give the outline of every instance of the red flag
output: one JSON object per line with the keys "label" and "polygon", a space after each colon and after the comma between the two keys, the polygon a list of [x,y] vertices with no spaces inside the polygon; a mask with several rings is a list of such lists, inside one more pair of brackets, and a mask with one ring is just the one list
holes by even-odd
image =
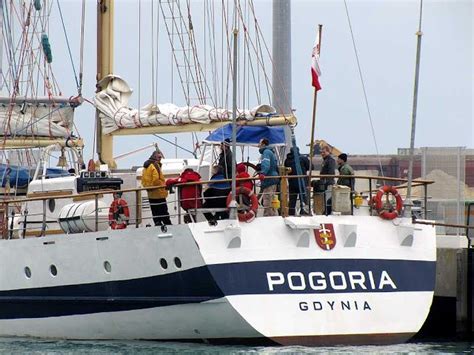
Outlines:
{"label": "red flag", "polygon": [[319,80],[320,75],[321,77],[321,71],[319,65],[319,61],[320,47],[318,41],[319,37],[318,33],[312,52],[312,61],[311,68],[312,82],[312,86],[315,87],[316,91],[321,90],[321,86]]}

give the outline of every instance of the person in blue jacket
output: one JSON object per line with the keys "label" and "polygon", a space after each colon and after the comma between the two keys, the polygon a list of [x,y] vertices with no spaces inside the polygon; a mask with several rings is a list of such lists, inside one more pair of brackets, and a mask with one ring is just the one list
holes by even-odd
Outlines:
{"label": "person in blue jacket", "polygon": [[[231,184],[227,181],[221,181],[225,179],[224,173],[220,165],[218,165],[213,167],[213,174],[211,178],[211,182],[208,183],[208,188],[204,191],[203,195],[205,201],[202,208],[211,209],[215,208],[222,209],[228,208],[226,203],[227,197],[231,190]],[[216,213],[208,212],[204,213],[204,215],[208,221],[215,221],[219,219],[229,219],[229,214],[227,210],[223,211],[215,212]]]}
{"label": "person in blue jacket", "polygon": [[259,151],[261,154],[261,168],[259,178],[261,181],[261,193],[263,196],[264,216],[273,216],[277,215],[277,211],[271,206],[272,199],[274,198],[279,180],[278,178],[270,178],[273,176],[278,176],[277,160],[273,149],[269,147],[269,140],[266,138],[262,138],[259,143]]}

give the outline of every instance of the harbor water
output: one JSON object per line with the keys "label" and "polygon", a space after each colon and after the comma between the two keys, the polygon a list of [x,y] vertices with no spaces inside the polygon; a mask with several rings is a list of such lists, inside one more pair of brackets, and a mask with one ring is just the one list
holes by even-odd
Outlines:
{"label": "harbor water", "polygon": [[365,353],[376,354],[392,354],[447,353],[470,354],[474,353],[474,345],[470,342],[414,342],[403,344],[379,346],[349,346],[315,347],[288,346],[284,347],[226,346],[206,345],[208,344],[143,341],[79,341],[51,340],[24,338],[0,338],[0,354],[7,354],[59,354],[184,354],[308,354],[322,353],[341,354]]}

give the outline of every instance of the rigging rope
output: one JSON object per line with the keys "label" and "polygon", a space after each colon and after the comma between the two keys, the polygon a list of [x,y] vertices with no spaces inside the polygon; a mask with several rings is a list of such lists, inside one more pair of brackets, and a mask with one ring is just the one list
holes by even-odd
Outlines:
{"label": "rigging rope", "polygon": [[[159,2],[163,19],[170,43],[171,48],[171,52],[172,62],[174,62],[177,69],[178,74],[180,82],[182,87],[183,93],[187,102],[189,101],[188,97],[186,94],[187,90],[184,86],[184,81],[182,77],[181,73],[179,69],[179,65],[174,46],[174,34],[178,34],[178,39],[180,39],[180,35],[179,31],[173,33],[173,29],[178,26],[176,26],[174,9],[176,5],[174,1],[167,2],[170,13],[170,19],[172,19],[172,26],[170,30],[166,15],[161,1]],[[171,85],[172,83],[171,92],[171,101],[174,101],[174,86],[173,88],[174,80],[174,65],[171,68]],[[184,50],[184,45],[182,45],[182,46]]]}
{"label": "rigging rope", "polygon": [[140,115],[141,101],[141,22],[141,14],[142,10],[141,6],[142,2],[139,2],[138,5],[138,99],[138,108],[137,106],[138,112],[137,116],[138,118],[138,126],[140,127],[142,126],[141,121]]}
{"label": "rigging rope", "polygon": [[154,44],[155,46],[154,35],[155,35],[154,30],[155,23],[154,18],[154,3],[152,0],[151,5],[151,57],[151,79],[152,99],[152,103],[156,104],[155,83],[155,59]]}
{"label": "rigging rope", "polygon": [[[33,11],[33,5],[30,1],[29,7],[22,6],[21,11],[17,11],[12,2],[4,7],[4,17],[8,18],[4,25],[9,56],[9,69],[7,74],[13,83],[13,86],[5,85],[9,89],[11,99],[7,114],[7,118],[4,123],[4,132],[10,132],[13,109],[13,103],[17,95],[36,97],[40,91],[39,87],[41,80],[43,83],[43,90],[44,94],[51,98],[59,91],[57,82],[49,64],[51,60],[51,53],[47,36],[49,29],[49,22],[46,20],[50,17],[53,6],[52,2],[38,10],[38,6]],[[19,131],[11,133],[14,136],[34,125],[41,119],[49,116],[56,110],[53,110],[46,115],[35,121],[31,120],[28,125]],[[16,48],[14,45],[13,30],[18,27],[22,30],[21,31]],[[10,13],[16,14],[16,20],[13,24]],[[72,60],[67,33],[65,33],[71,59]],[[63,23],[63,29],[65,29],[61,10],[58,3],[58,7]],[[4,144],[6,141],[6,136],[4,136]],[[58,113],[62,118],[62,112]],[[49,126],[51,130],[51,121]]]}
{"label": "rigging rope", "polygon": [[[224,5],[224,2],[222,2],[223,20],[223,26],[225,26],[225,33],[226,43],[227,47],[226,47],[229,65],[228,65],[226,73],[227,77],[227,83],[225,93],[225,100],[224,107],[228,107],[229,93],[229,88],[230,78],[232,77],[233,69],[232,55],[231,44],[229,40],[230,36],[229,30],[229,26],[228,15],[226,9]],[[222,53],[224,53],[223,47],[222,49]]]}
{"label": "rigging rope", "polygon": [[159,66],[159,62],[160,34],[160,8],[161,7],[157,6],[157,30],[156,28],[157,33],[156,38],[157,38],[156,43],[156,89],[156,94],[158,97],[158,92],[159,84],[158,86],[159,80],[159,72],[158,70]]}
{"label": "rigging rope", "polygon": [[167,139],[156,134],[152,134],[156,137],[180,149],[193,155],[194,158],[197,159],[196,153],[181,146]]}
{"label": "rigging rope", "polygon": [[85,17],[86,15],[85,0],[83,0],[82,3],[81,27],[80,49],[80,59],[79,80],[79,87],[78,92],[79,96],[82,96],[83,79],[84,53],[84,46],[85,24]]}
{"label": "rigging rope", "polygon": [[[69,39],[67,35],[66,27],[64,23],[63,13],[61,9],[61,4],[60,6],[59,1],[57,1],[59,13],[59,18],[60,16],[62,27],[63,25],[64,37],[66,38],[66,42],[67,48],[69,54],[69,58],[71,62],[72,70],[74,73],[74,78],[76,81],[77,92],[80,93],[81,91],[81,86],[79,85],[79,81],[77,77],[76,69],[74,64],[74,60],[72,58],[71,47],[69,44]],[[81,38],[81,48],[82,46],[82,40]],[[52,62],[48,60],[49,64],[50,63]]]}
{"label": "rigging rope", "polygon": [[[275,64],[270,51],[263,35],[263,33],[260,27],[256,16],[255,11],[253,0],[250,0],[250,6],[253,16],[255,24],[256,30],[256,38],[262,41],[266,51],[267,55],[272,66],[272,69],[275,65]],[[270,93],[272,94],[274,93],[274,89],[269,77],[264,69],[264,64],[263,59],[260,58],[259,62],[262,67],[266,85],[267,85],[268,101],[271,102]],[[277,78],[281,86],[284,87],[280,77],[278,74]],[[289,99],[285,90],[282,91],[285,93],[285,98],[288,103]],[[281,112],[284,117],[285,115],[282,111],[281,107],[278,107],[279,111]],[[260,47],[260,56],[263,57],[260,43],[259,41]],[[250,42],[255,49],[255,44],[250,39]],[[241,15],[241,12],[238,13]]]}
{"label": "rigging rope", "polygon": [[[10,64],[10,68],[8,72],[13,71],[12,76],[16,78],[16,73],[14,72],[16,68],[16,58],[13,52],[14,44],[12,32],[13,27],[11,25],[11,19],[10,12],[8,6],[4,6],[3,9],[4,13],[3,16],[7,20],[3,22],[3,30],[6,35],[3,37],[7,39],[7,44],[6,46],[8,51],[9,59],[10,63],[13,63],[13,65]],[[13,91],[14,88],[9,89]],[[6,5],[8,4],[3,4]]]}
{"label": "rigging rope", "polygon": [[374,128],[373,122],[369,105],[368,98],[366,91],[365,84],[362,72],[359,58],[354,35],[351,22],[348,8],[346,0],[344,2],[348,23],[351,35],[352,42],[356,58],[358,69],[359,76],[361,81],[365,103],[371,128],[371,131],[374,142],[375,147],[381,174],[384,177],[384,173],[380,156]]}
{"label": "rigging rope", "polygon": [[[245,47],[248,53],[248,78],[247,80],[249,84],[247,86],[248,91],[247,96],[250,97],[250,76],[252,77],[253,81],[254,88],[258,104],[262,103],[260,92],[259,79],[258,80],[258,84],[257,84],[254,66],[252,62],[252,54],[250,49],[249,40],[250,32],[248,27],[244,25],[244,39]],[[248,18],[247,22],[250,22],[250,12],[246,8]],[[258,56],[258,53],[253,53],[257,56]],[[259,77],[259,72],[257,72],[257,76]]]}
{"label": "rigging rope", "polygon": [[219,105],[219,97],[217,93],[220,91],[219,86],[218,76],[217,69],[217,65],[216,48],[217,46],[215,34],[215,17],[214,6],[210,7],[210,2],[207,0],[205,0],[206,11],[208,15],[208,24],[210,36],[204,38],[209,38],[209,45],[211,54],[210,55],[211,68],[213,88],[214,88],[214,93],[213,97],[215,101],[215,106],[218,107]]}
{"label": "rigging rope", "polygon": [[[205,104],[206,98],[205,91],[203,87],[203,83],[205,83],[204,77],[204,73],[201,73],[199,60],[197,56],[197,48],[195,40],[194,31],[190,9],[190,4],[188,0],[187,4],[188,16],[188,27],[189,29],[188,36],[190,46],[189,50],[190,50],[192,54],[192,58],[194,61],[194,65],[195,73],[196,77],[195,88],[197,92],[198,98],[200,104]],[[191,68],[189,68],[189,72],[191,72]],[[189,80],[188,83],[189,86]],[[188,90],[189,93],[189,87]]]}

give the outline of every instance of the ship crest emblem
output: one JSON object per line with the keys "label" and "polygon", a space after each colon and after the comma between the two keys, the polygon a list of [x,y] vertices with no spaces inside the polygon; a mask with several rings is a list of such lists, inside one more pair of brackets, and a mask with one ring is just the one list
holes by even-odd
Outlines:
{"label": "ship crest emblem", "polygon": [[333,224],[329,223],[320,224],[319,228],[313,230],[316,242],[321,249],[329,251],[335,247],[336,243],[336,238],[334,230]]}

